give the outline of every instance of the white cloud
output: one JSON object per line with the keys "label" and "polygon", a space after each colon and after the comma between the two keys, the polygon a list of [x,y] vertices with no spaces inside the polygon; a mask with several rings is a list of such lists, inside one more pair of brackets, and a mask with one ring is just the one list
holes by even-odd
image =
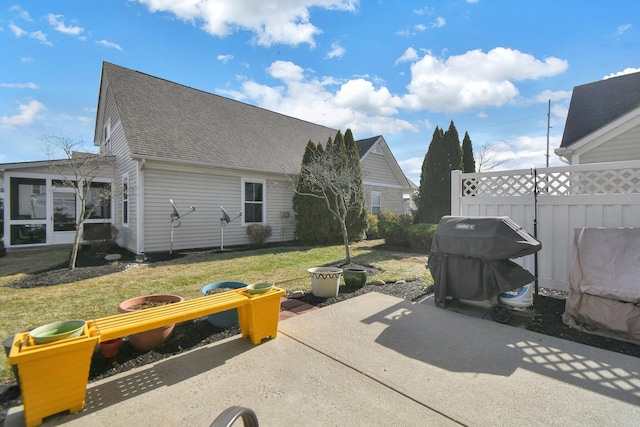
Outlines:
{"label": "white cloud", "polygon": [[538,103],[545,103],[551,100],[552,102],[561,101],[565,101],[570,99],[573,91],[557,91],[545,90],[534,97],[533,102]]}
{"label": "white cloud", "polygon": [[20,6],[16,5],[15,5],[8,9],[13,12],[16,12],[18,17],[23,20],[27,22],[32,22],[33,20],[28,12],[23,10]]}
{"label": "white cloud", "polygon": [[418,31],[422,32],[428,29],[427,28],[425,25],[421,24],[418,24],[413,27]]}
{"label": "white cloud", "polygon": [[612,73],[608,75],[603,77],[603,79],[606,79],[619,76],[633,73],[638,72],[640,71],[640,68],[626,68],[622,71],[616,72],[617,73]]}
{"label": "white cloud", "polygon": [[49,46],[53,46],[53,45],[49,40],[48,42],[47,36],[46,34],[39,30],[34,32],[29,33],[29,37],[37,40],[44,44]]}
{"label": "white cloud", "polygon": [[25,57],[21,57],[20,60],[21,62],[26,63],[33,62],[33,58],[29,56]]}
{"label": "white cloud", "polygon": [[375,116],[390,116],[398,113],[398,107],[402,107],[402,99],[397,96],[393,96],[386,87],[376,89],[371,82],[361,79],[351,80],[342,85],[336,94],[334,100],[337,105]]}
{"label": "white cloud", "polygon": [[304,70],[299,66],[289,61],[282,61],[278,60],[271,64],[267,69],[268,73],[274,78],[282,80],[285,82],[298,82],[303,80],[304,76]]}
{"label": "white cloud", "polygon": [[120,45],[116,44],[117,43],[110,42],[106,40],[99,40],[95,42],[97,44],[107,48],[111,48],[116,49],[120,51],[124,51],[123,50]]}
{"label": "white cloud", "polygon": [[223,37],[240,30],[246,30],[254,33],[254,42],[259,45],[268,46],[275,44],[299,45],[305,43],[315,47],[314,37],[323,31],[310,22],[310,8],[319,8],[355,12],[358,4],[358,0],[286,0],[282,1],[268,0],[258,2],[250,0],[176,0],[172,1],[162,0],[137,0],[153,12],[169,12],[184,21],[200,24],[201,28],[211,35]]}
{"label": "white cloud", "polygon": [[437,17],[435,21],[431,23],[431,28],[440,28],[445,26],[446,24],[446,19],[443,17]]}
{"label": "white cloud", "polygon": [[47,18],[49,23],[55,30],[67,35],[76,36],[80,35],[84,30],[82,27],[76,26],[68,26],[59,18],[62,18],[62,15],[47,14]]}
{"label": "white cloud", "polygon": [[222,54],[217,56],[217,60],[223,63],[224,64],[226,64],[234,58],[234,55],[230,54],[222,55]]}
{"label": "white cloud", "polygon": [[14,35],[15,36],[19,38],[27,34],[27,31],[23,29],[12,23],[10,23],[9,26],[10,29]]}
{"label": "white cloud", "polygon": [[39,89],[38,85],[32,82],[27,82],[29,83],[0,83],[0,87],[10,88],[17,89]]}
{"label": "white cloud", "polygon": [[632,28],[632,24],[623,24],[625,25],[620,25],[617,29],[615,33],[615,35],[619,35],[617,36],[624,35],[622,34],[631,28]]}
{"label": "white cloud", "polygon": [[414,48],[410,47],[406,49],[402,56],[398,58],[395,62],[395,66],[396,65],[402,62],[411,62],[417,60],[419,57],[417,52]]}
{"label": "white cloud", "polygon": [[227,90],[218,90],[219,93],[224,93],[245,101],[252,101],[261,107],[305,120],[344,130],[351,128],[355,135],[372,134],[392,134],[407,131],[417,132],[417,127],[408,121],[391,117],[400,105],[401,99],[392,95],[385,87],[375,88],[372,83],[363,79],[357,79],[344,82],[337,86],[338,81],[332,77],[313,78],[306,75],[303,68],[289,61],[275,61],[267,70],[270,76],[284,83],[278,86],[269,86],[250,81],[243,82],[240,93]]}
{"label": "white cloud", "polygon": [[460,112],[488,106],[498,107],[513,101],[519,92],[513,81],[519,81],[551,76],[564,72],[568,67],[568,61],[552,57],[546,58],[542,61],[530,55],[515,50],[499,47],[485,53],[479,49],[445,59],[436,57],[429,52],[422,58],[411,65],[412,79],[408,86],[409,93],[405,97],[408,106],[413,109],[426,109],[439,112]]}
{"label": "white cloud", "polygon": [[327,54],[326,58],[330,59],[335,58],[342,58],[346,53],[346,49],[343,47],[338,43],[332,43],[331,48],[333,49]]}
{"label": "white cloud", "polygon": [[424,7],[420,9],[415,9],[412,11],[416,14],[421,15],[428,14],[432,14],[433,12],[433,8],[431,7]]}
{"label": "white cloud", "polygon": [[0,122],[3,128],[8,129],[12,129],[19,126],[27,126],[32,124],[37,117],[39,112],[46,110],[46,107],[41,103],[35,100],[31,100],[28,104],[22,104],[18,106],[19,113],[13,116],[4,116],[0,117]]}

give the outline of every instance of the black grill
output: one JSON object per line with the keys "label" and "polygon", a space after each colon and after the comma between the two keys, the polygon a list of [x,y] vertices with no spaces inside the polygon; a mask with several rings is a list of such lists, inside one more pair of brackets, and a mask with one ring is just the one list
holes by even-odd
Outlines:
{"label": "black grill", "polygon": [[501,293],[515,290],[535,280],[535,276],[510,259],[533,254],[541,249],[541,243],[508,217],[463,217],[445,216],[440,221],[434,235],[428,266],[434,279],[436,304],[444,306],[447,297],[474,301],[493,300]]}

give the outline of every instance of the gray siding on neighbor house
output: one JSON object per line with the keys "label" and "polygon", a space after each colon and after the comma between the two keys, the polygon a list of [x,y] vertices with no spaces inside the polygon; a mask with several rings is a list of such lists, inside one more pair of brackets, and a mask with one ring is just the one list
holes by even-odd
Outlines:
{"label": "gray siding on neighbor house", "polygon": [[580,164],[607,162],[634,160],[640,160],[640,124],[594,148],[580,155]]}
{"label": "gray siding on neighbor house", "polygon": [[[189,212],[192,205],[197,209],[182,218],[180,227],[174,229],[173,249],[200,248],[212,248],[219,247],[221,243],[220,223],[221,213],[220,206],[223,206],[232,218],[243,209],[241,205],[242,193],[242,179],[265,180],[265,204],[266,210],[265,223],[271,226],[273,234],[269,241],[285,241],[293,239],[293,214],[291,206],[292,194],[285,182],[272,180],[263,175],[251,175],[237,171],[226,171],[220,169],[155,163],[147,162],[144,171],[144,199],[145,203],[144,216],[145,252],[169,251],[171,227],[170,215],[172,210],[168,199],[173,199],[181,214]],[[224,246],[245,245],[249,243],[243,218],[239,218],[224,226]],[[281,218],[282,212],[289,212],[289,218]]]}
{"label": "gray siding on neighbor house", "polygon": [[370,152],[361,163],[361,169],[363,172],[363,181],[370,184],[393,186],[396,188],[400,188],[400,184],[396,176],[393,172],[384,154],[380,153]]}

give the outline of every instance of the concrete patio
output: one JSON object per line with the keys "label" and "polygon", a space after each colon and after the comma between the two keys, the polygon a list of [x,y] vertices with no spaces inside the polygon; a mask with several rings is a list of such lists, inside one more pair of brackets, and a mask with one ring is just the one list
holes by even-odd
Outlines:
{"label": "concrete patio", "polygon": [[[224,409],[235,405],[249,407],[255,411],[262,426],[311,425],[324,426],[381,425],[527,425],[636,426],[640,417],[640,365],[635,358],[531,332],[521,328],[499,324],[482,318],[484,310],[471,307],[458,310],[436,308],[431,299],[416,303],[373,292],[281,321],[277,338],[255,347],[238,336],[88,385],[86,408],[78,414],[59,414],[46,419],[43,425],[96,426],[208,426]],[[6,427],[23,425],[21,408],[11,408],[5,422]]]}

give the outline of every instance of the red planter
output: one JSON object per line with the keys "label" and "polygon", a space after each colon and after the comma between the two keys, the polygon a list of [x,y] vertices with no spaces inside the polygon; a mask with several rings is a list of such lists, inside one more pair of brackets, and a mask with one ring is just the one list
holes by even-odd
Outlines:
{"label": "red planter", "polygon": [[119,350],[122,340],[120,337],[115,339],[106,341],[99,344],[103,357],[108,358],[113,358],[118,354]]}

